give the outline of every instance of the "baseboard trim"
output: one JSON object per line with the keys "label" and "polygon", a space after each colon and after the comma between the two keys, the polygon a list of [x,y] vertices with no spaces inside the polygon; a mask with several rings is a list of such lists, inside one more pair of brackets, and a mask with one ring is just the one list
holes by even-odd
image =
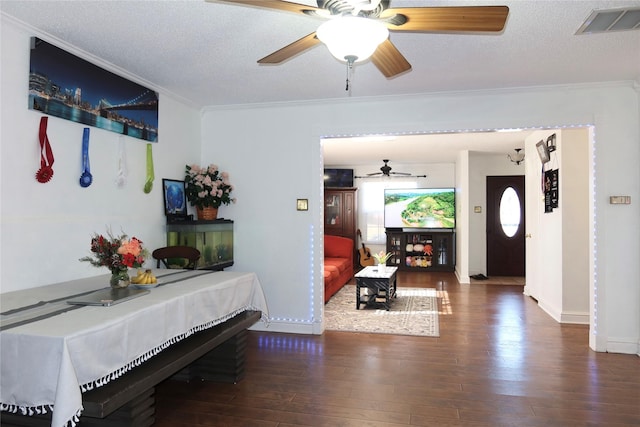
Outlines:
{"label": "baseboard trim", "polygon": [[610,353],[636,354],[640,356],[640,341],[637,339],[621,337],[609,337],[607,340],[607,347],[606,351]]}
{"label": "baseboard trim", "polygon": [[590,316],[588,312],[576,312],[566,311],[561,313],[561,323],[572,324],[579,324],[590,325]]}
{"label": "baseboard trim", "polygon": [[291,322],[270,320],[269,324],[267,325],[263,322],[259,322],[252,326],[249,330],[252,330],[266,332],[287,333],[300,334],[306,334],[310,335],[315,334],[322,334],[318,332],[318,328],[316,324],[306,323],[295,323]]}

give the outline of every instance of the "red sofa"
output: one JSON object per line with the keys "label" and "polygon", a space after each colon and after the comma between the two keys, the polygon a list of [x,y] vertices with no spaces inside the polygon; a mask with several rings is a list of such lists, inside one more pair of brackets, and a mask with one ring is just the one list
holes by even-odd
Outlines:
{"label": "red sofa", "polygon": [[353,257],[354,247],[354,240],[340,236],[324,235],[324,299],[325,303],[339,290],[348,282],[353,278],[354,270],[354,261]]}

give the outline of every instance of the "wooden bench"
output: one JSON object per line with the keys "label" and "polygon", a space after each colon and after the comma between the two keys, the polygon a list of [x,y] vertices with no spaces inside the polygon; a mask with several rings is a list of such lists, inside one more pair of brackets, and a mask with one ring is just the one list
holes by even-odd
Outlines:
{"label": "wooden bench", "polygon": [[[184,380],[198,379],[236,383],[243,377],[246,354],[247,329],[261,319],[260,311],[245,311],[222,323],[206,330],[198,332],[183,340],[168,347],[152,358],[113,381],[82,394],[84,410],[80,419],[79,427],[142,427],[151,426],[155,419],[155,386],[166,379],[173,377]],[[44,415],[26,416],[2,412],[0,416],[1,427],[24,426],[51,426],[51,414]]]}

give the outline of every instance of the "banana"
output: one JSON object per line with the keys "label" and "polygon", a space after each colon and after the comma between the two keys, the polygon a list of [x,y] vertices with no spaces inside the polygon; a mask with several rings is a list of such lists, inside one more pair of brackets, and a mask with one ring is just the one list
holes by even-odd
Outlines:
{"label": "banana", "polygon": [[157,279],[156,278],[153,274],[151,270],[147,269],[149,270],[146,270],[147,280],[146,284],[153,284],[157,283]]}
{"label": "banana", "polygon": [[150,269],[145,270],[139,269],[136,276],[131,277],[131,283],[136,284],[157,284],[157,279]]}
{"label": "banana", "polygon": [[143,279],[144,271],[145,270],[139,269],[138,268],[137,275],[131,278],[131,282],[135,284],[140,284]]}

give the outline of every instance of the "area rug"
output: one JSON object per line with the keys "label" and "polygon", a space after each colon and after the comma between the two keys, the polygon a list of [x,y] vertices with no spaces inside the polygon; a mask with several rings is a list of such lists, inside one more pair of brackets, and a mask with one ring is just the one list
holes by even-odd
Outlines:
{"label": "area rug", "polygon": [[325,304],[325,329],[329,330],[342,331],[404,335],[439,337],[439,321],[436,289],[414,288],[397,288],[397,297],[391,301],[391,310],[387,311],[383,308],[368,307],[361,305],[360,310],[356,310],[356,285],[346,285]]}

